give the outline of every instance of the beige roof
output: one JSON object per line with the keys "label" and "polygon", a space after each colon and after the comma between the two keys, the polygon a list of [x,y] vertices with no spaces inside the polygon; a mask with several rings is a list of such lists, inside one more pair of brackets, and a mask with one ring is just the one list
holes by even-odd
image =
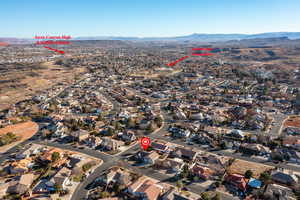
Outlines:
{"label": "beige roof", "polygon": [[25,174],[20,177],[19,184],[26,185],[26,186],[30,186],[32,183],[34,179],[34,174],[30,173],[29,174]]}
{"label": "beige roof", "polygon": [[141,185],[146,181],[144,180],[148,179],[144,176],[141,177],[136,181],[129,186],[129,187],[134,193],[140,186]]}
{"label": "beige roof", "polygon": [[153,160],[154,160],[158,159],[160,155],[154,151],[149,154],[148,155],[149,158]]}
{"label": "beige roof", "polygon": [[152,181],[150,180],[146,180],[137,190],[137,192],[145,193],[147,196],[149,200],[156,200],[160,194],[162,189]]}

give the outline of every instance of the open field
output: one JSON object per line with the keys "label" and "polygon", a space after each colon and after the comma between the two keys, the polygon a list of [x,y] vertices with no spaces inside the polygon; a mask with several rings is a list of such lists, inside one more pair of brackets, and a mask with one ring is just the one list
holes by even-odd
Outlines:
{"label": "open field", "polygon": [[81,73],[86,69],[82,68],[67,68],[55,65],[49,62],[40,64],[39,68],[35,68],[33,69],[29,67],[21,70],[12,72],[8,70],[2,74],[0,79],[3,83],[1,85],[0,89],[1,93],[0,100],[0,110],[4,109],[17,102],[29,98],[37,92],[50,88],[54,85],[60,82],[64,82],[69,83],[74,81],[74,77]]}
{"label": "open field", "polygon": [[253,162],[243,161],[245,160],[238,160],[238,159],[233,162],[233,163],[229,168],[229,174],[239,174],[244,175],[246,171],[250,169],[253,173],[253,177],[256,178],[258,178],[262,172],[268,171],[268,170],[272,169],[272,167],[265,165]]}
{"label": "open field", "polygon": [[7,150],[16,145],[30,138],[38,131],[39,127],[37,123],[30,121],[26,122],[13,125],[10,125],[0,129],[0,135],[3,135],[9,132],[11,132],[21,138],[21,139],[17,141],[7,145],[0,147],[0,153],[6,152]]}

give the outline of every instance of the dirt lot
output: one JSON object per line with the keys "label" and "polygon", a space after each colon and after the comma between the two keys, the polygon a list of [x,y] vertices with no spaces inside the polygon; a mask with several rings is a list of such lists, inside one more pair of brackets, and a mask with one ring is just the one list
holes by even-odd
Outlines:
{"label": "dirt lot", "polygon": [[243,160],[238,160],[238,159],[233,162],[233,163],[229,168],[229,173],[232,174],[239,174],[244,175],[246,171],[250,169],[253,173],[253,177],[256,178],[258,178],[262,172],[269,171],[267,170],[273,169],[272,167],[265,165],[257,163],[245,161]]}
{"label": "dirt lot", "polygon": [[0,129],[0,135],[3,135],[9,132],[11,132],[15,134],[20,137],[21,137],[21,139],[17,141],[7,145],[0,147],[0,153],[2,153],[6,151],[12,147],[30,138],[38,131],[39,127],[37,123],[30,121],[22,123],[21,123],[14,125],[10,125]]}
{"label": "dirt lot", "polygon": [[70,83],[74,80],[75,76],[85,71],[84,67],[80,68],[67,68],[55,65],[50,62],[40,64],[40,68],[36,69],[24,69],[17,71],[12,71],[6,72],[1,76],[0,80],[5,82],[0,85],[1,96],[0,94],[0,110],[7,108],[14,103],[29,98],[34,94],[39,91],[49,88],[59,82],[65,82]]}

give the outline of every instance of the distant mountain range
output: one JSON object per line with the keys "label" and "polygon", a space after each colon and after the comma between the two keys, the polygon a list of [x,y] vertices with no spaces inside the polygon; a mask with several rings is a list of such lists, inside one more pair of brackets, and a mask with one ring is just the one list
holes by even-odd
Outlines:
{"label": "distant mountain range", "polygon": [[269,32],[271,33],[251,34],[199,34],[197,33],[185,36],[171,37],[117,37],[109,37],[111,36],[105,37],[101,36],[97,37],[98,36],[92,37],[79,37],[73,39],[77,40],[116,40],[137,41],[194,41],[213,42],[222,41],[237,40],[250,39],[267,38],[271,38],[286,37],[289,39],[300,39],[300,32]]}
{"label": "distant mountain range", "polygon": [[[269,32],[271,33],[249,34],[203,34],[197,33],[185,36],[171,37],[121,37],[103,36],[81,37],[75,37],[70,40],[111,40],[132,41],[178,41],[182,42],[186,41],[209,42],[221,42],[233,40],[257,39],[272,38],[287,38],[292,40],[295,39],[300,39],[300,32]],[[0,42],[6,42],[12,44],[17,44],[32,43],[36,41],[32,38],[0,38]]]}

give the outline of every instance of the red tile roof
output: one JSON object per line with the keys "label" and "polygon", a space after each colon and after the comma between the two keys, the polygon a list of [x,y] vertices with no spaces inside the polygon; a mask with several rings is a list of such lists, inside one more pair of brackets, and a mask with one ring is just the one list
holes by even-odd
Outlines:
{"label": "red tile roof", "polygon": [[225,177],[225,181],[235,186],[239,189],[243,191],[247,190],[246,189],[247,182],[246,181],[246,180],[243,175],[235,174],[231,174],[233,175],[228,175]]}

